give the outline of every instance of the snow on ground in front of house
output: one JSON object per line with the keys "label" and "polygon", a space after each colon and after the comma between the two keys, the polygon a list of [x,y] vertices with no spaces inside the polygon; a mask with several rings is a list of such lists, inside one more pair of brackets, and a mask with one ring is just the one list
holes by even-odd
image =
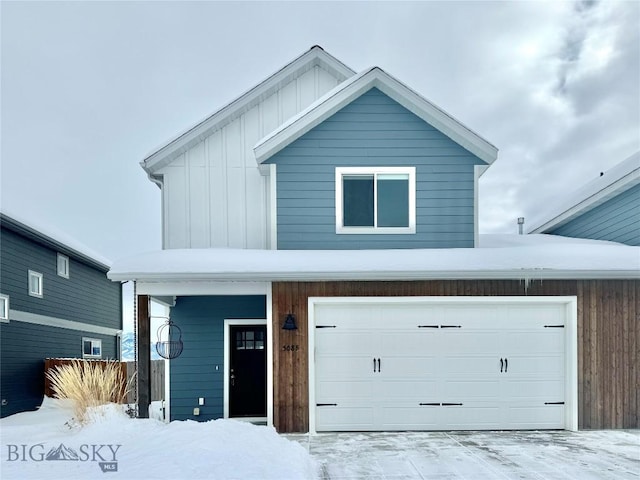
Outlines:
{"label": "snow on ground in front of house", "polygon": [[[124,411],[124,406],[112,404],[90,410],[91,422],[81,428],[68,426],[73,414],[71,402],[46,398],[38,411],[17,414],[0,420],[0,437],[2,452],[0,463],[0,476],[3,480],[16,479],[83,479],[101,476],[104,470],[108,478],[144,479],[148,478],[239,479],[317,479],[318,471],[317,464],[303,447],[278,435],[273,428],[231,420],[218,420],[205,422],[177,421],[168,424],[152,419],[131,419]],[[46,459],[49,454],[55,458]]]}

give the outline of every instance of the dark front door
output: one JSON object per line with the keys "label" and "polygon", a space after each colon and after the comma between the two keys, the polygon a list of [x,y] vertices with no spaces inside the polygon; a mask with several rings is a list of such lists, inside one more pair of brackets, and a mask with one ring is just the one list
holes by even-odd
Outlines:
{"label": "dark front door", "polygon": [[241,326],[231,326],[231,335],[229,393],[230,391],[229,405],[230,417],[266,417],[266,354],[267,342],[265,325],[243,325]]}

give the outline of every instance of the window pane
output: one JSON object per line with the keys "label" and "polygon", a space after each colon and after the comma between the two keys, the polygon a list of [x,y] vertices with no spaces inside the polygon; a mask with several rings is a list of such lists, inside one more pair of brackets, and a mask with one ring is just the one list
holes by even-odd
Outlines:
{"label": "window pane", "polygon": [[381,174],[377,177],[378,227],[409,227],[409,179],[407,174],[397,174],[385,175]]}
{"label": "window pane", "polygon": [[91,341],[84,341],[83,344],[83,354],[86,355],[91,355],[92,349]]}
{"label": "window pane", "polygon": [[374,179],[373,175],[344,175],[343,180],[343,226],[374,226]]}
{"label": "window pane", "polygon": [[92,354],[98,356],[102,355],[101,354],[101,346],[99,345],[94,345],[92,348]]}

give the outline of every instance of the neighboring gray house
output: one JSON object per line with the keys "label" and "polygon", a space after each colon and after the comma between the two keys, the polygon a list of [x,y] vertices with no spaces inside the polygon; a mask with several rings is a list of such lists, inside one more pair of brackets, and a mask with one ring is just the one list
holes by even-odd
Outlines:
{"label": "neighboring gray house", "polygon": [[[357,73],[316,45],[264,81],[146,157],[141,166],[162,192],[163,249],[116,261],[108,275],[114,281],[135,281],[138,295],[138,335],[141,345],[157,337],[149,332],[148,299],[159,298],[170,305],[170,320],[182,330],[183,354],[169,361],[168,408],[171,420],[236,418],[273,425],[281,432],[419,430],[631,428],[639,426],[635,384],[639,365],[632,349],[640,337],[640,329],[631,330],[640,294],[639,247],[538,235],[514,235],[493,239],[478,235],[478,179],[497,158],[497,147],[377,66]],[[147,359],[139,356],[139,385],[146,384]],[[141,414],[148,404],[147,387],[138,389]],[[630,374],[610,376],[613,368]]]}
{"label": "neighboring gray house", "polygon": [[635,246],[640,246],[640,151],[636,153],[575,191],[566,198],[564,198],[546,214],[535,219],[530,225],[528,233],[544,233],[569,237],[614,241]]}
{"label": "neighboring gray house", "polygon": [[52,234],[4,212],[0,214],[0,362],[1,374],[0,379],[1,417],[24,411],[36,409],[42,402],[44,391],[44,358],[60,358],[119,359],[119,343],[122,327],[122,303],[121,286],[109,281],[106,276],[110,263],[59,233]]}

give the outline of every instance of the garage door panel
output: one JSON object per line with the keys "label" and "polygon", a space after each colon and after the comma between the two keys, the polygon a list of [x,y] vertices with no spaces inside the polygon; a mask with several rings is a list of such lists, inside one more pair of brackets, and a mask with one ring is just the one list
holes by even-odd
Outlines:
{"label": "garage door panel", "polygon": [[381,424],[380,426],[382,430],[437,430],[440,422],[439,415],[439,407],[433,407],[405,404],[398,404],[394,405],[385,405],[381,407]]}
{"label": "garage door panel", "polygon": [[323,355],[328,355],[341,354],[347,352],[355,354],[365,354],[369,355],[377,341],[376,336],[368,330],[358,332],[329,329],[321,329],[316,330],[315,339],[316,351],[322,352]]}
{"label": "garage door panel", "polygon": [[381,303],[315,306],[316,325],[336,327],[315,329],[315,403],[335,403],[337,407],[316,407],[316,429],[330,431],[515,429],[524,428],[564,428],[564,405],[552,405],[564,401],[566,388],[565,375],[565,306],[530,303],[520,305],[494,304],[484,301],[459,304],[402,303],[396,298],[386,304]]}
{"label": "garage door panel", "polygon": [[463,402],[470,398],[470,392],[473,392],[473,398],[480,400],[491,400],[495,401],[500,398],[501,390],[500,381],[494,376],[487,378],[477,378],[465,380],[450,380],[443,384],[442,394],[443,401],[456,403]]}
{"label": "garage door panel", "polygon": [[532,355],[510,355],[508,358],[508,375],[512,378],[523,375],[528,376],[537,376],[543,378],[552,378],[558,376],[563,376],[564,366],[564,356],[557,354],[546,354]]}
{"label": "garage door panel", "polygon": [[316,363],[319,373],[318,378],[320,382],[327,379],[348,380],[355,380],[365,378],[373,374],[372,357],[359,355],[360,356],[346,354],[344,355],[326,356],[324,355],[316,357]]}
{"label": "garage door panel", "polygon": [[490,354],[482,353],[483,354],[449,355],[441,361],[442,370],[447,372],[447,379],[453,378],[453,376],[458,376],[464,378],[473,378],[478,375],[491,375],[499,373],[500,359],[496,357],[495,353]]}
{"label": "garage door panel", "polygon": [[509,320],[509,327],[514,330],[531,328],[533,326],[544,328],[545,325],[555,325],[564,324],[564,311],[565,307],[560,305],[524,304],[526,305],[513,305],[505,306],[506,316]]}
{"label": "garage door panel", "polygon": [[379,338],[379,347],[377,350],[377,357],[386,357],[390,355],[417,356],[428,355],[434,352],[442,351],[441,343],[436,335],[431,332],[420,331],[416,326],[412,329],[398,332],[380,331]]}
{"label": "garage door panel", "polygon": [[359,382],[349,381],[345,382],[333,381],[326,381],[318,384],[319,392],[316,396],[316,403],[343,403],[346,401],[358,401],[365,405],[373,398],[375,398],[375,385],[371,382]]}
{"label": "garage door panel", "polygon": [[438,336],[438,342],[442,349],[446,347],[446,352],[450,354],[461,353],[485,353],[494,355],[499,348],[500,342],[500,331],[491,329],[485,330],[468,328],[460,329],[442,329]]}
{"label": "garage door panel", "polygon": [[536,380],[513,380],[505,381],[500,383],[500,398],[508,398],[515,400],[530,399],[533,403],[561,401],[564,399],[564,395],[565,385],[564,378],[560,378],[553,380],[541,378]]}
{"label": "garage door panel", "polygon": [[403,377],[407,377],[414,379],[421,377],[428,377],[436,374],[439,370],[441,361],[437,356],[425,355],[420,357],[412,356],[380,357],[380,374],[384,377],[390,377],[394,378]]}
{"label": "garage door panel", "polygon": [[434,402],[436,398],[442,397],[440,385],[437,380],[418,380],[412,379],[403,380],[394,380],[384,381],[376,383],[373,390],[375,397],[381,401],[392,400],[398,402],[412,400],[414,404]]}
{"label": "garage door panel", "polygon": [[325,430],[334,431],[365,431],[370,430],[374,422],[374,409],[372,406],[360,405],[340,405],[336,406],[322,406],[316,408],[316,420],[318,425],[322,425]]}
{"label": "garage door panel", "polygon": [[556,328],[546,328],[542,327],[535,329],[529,329],[512,332],[512,331],[505,332],[503,338],[503,346],[505,354],[514,353],[520,353],[531,349],[531,344],[535,345],[535,349],[536,353],[554,353],[563,354],[564,350],[564,329]]}
{"label": "garage door panel", "polygon": [[564,422],[564,405],[546,405],[536,406],[511,404],[505,407],[506,415],[506,422],[509,424],[518,424],[523,429],[559,429],[563,428]]}

